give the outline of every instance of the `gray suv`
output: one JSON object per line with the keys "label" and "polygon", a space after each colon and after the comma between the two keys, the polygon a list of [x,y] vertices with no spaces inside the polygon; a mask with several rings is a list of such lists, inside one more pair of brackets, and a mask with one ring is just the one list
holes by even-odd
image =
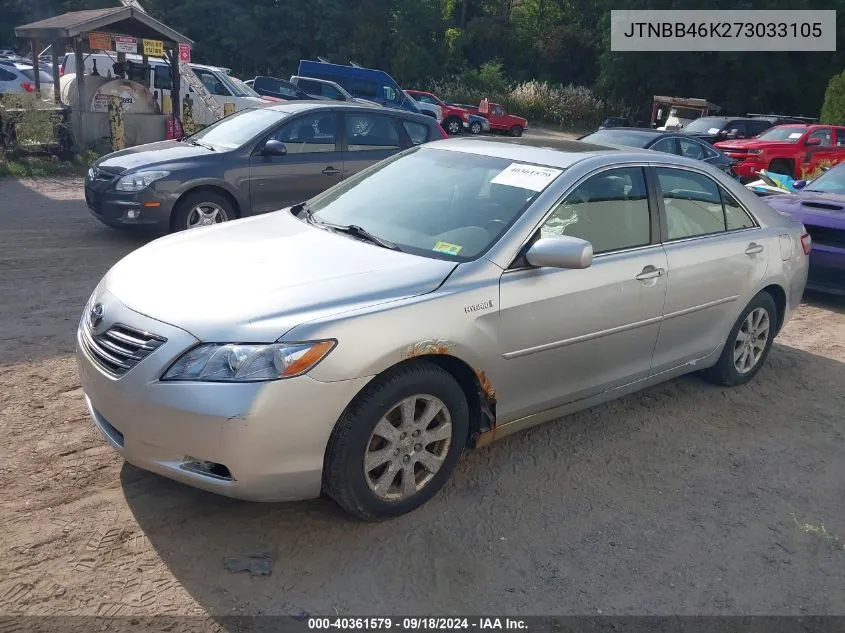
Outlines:
{"label": "gray suv", "polygon": [[125,149],[102,157],[91,165],[84,184],[87,205],[97,219],[111,227],[159,232],[177,231],[272,211],[302,202],[369,166],[410,147],[446,137],[435,120],[420,114],[352,104],[301,101],[242,110],[181,141],[164,141]]}

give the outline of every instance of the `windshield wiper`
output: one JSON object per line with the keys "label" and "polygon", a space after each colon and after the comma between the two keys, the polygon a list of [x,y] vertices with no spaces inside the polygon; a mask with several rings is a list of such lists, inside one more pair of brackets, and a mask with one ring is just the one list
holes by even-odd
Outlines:
{"label": "windshield wiper", "polygon": [[217,151],[216,148],[209,144],[196,140],[192,139],[188,141],[189,144],[203,147],[212,151]]}
{"label": "windshield wiper", "polygon": [[301,203],[294,207],[296,216],[305,220],[306,222],[334,232],[348,235],[391,250],[401,251],[402,249],[396,244],[390,241],[375,235],[362,227],[357,225],[341,225],[329,223],[315,218],[312,211],[306,203]]}

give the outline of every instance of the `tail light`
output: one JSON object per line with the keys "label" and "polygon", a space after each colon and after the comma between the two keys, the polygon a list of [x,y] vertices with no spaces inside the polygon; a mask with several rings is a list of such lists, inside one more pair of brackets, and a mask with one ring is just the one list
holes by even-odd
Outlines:
{"label": "tail light", "polygon": [[811,251],[812,247],[812,241],[810,235],[805,232],[800,238],[802,249],[805,255],[809,255]]}
{"label": "tail light", "polygon": [[60,67],[60,68],[59,72],[60,76],[64,76],[65,73],[66,63],[67,62],[63,61]]}
{"label": "tail light", "polygon": [[22,84],[21,82],[21,87],[25,92],[30,93],[34,93],[35,91],[35,85],[29,82],[23,82]]}

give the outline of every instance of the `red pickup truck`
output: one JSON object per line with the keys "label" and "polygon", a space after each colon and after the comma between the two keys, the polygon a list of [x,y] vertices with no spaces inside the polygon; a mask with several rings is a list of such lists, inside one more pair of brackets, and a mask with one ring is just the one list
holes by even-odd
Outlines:
{"label": "red pickup truck", "polygon": [[477,108],[472,108],[468,111],[473,114],[479,114],[487,118],[490,123],[491,130],[498,132],[505,133],[515,137],[520,137],[528,127],[528,121],[521,117],[507,113],[503,106],[495,103],[482,101]]}
{"label": "red pickup truck", "polygon": [[845,127],[830,126],[815,124],[787,124],[773,127],[753,138],[741,140],[729,140],[713,143],[715,147],[739,162],[733,166],[734,172],[745,182],[756,179],[756,173],[763,169],[801,179],[805,172],[813,171],[822,164],[834,164],[845,161]]}
{"label": "red pickup truck", "polygon": [[440,107],[443,115],[442,122],[442,127],[451,135],[459,134],[464,129],[464,123],[468,118],[468,113],[465,109],[444,102],[432,93],[418,90],[406,90],[414,99],[420,102],[435,105]]}

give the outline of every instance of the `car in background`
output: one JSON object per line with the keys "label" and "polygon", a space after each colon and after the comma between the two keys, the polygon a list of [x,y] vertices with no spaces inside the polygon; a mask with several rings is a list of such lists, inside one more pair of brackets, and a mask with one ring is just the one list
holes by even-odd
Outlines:
{"label": "car in background", "polygon": [[14,50],[10,49],[0,49],[0,57],[9,58],[15,58],[13,59],[19,58],[19,56]]}
{"label": "car in background", "polygon": [[359,103],[366,105],[380,105],[377,102],[358,98],[352,95],[336,82],[328,80],[306,77],[302,77],[294,75],[290,77],[290,83],[316,98],[325,99],[329,99],[337,101]]}
{"label": "car in background", "polygon": [[763,169],[775,173],[787,175],[796,179],[802,178],[805,172],[813,172],[823,165],[833,165],[845,160],[845,127],[813,124],[789,124],[772,127],[753,139],[724,141],[716,143],[714,146],[736,160],[735,171],[745,183],[757,179],[756,174]]}
{"label": "car in background", "polygon": [[345,65],[331,63],[327,61],[300,60],[296,75],[302,77],[311,77],[321,79],[325,79],[336,82],[357,98],[373,101],[385,107],[401,109],[416,113],[421,113],[414,101],[407,96],[396,81],[387,73],[380,70],[364,68],[357,64]]}
{"label": "car in background", "polygon": [[442,124],[443,120],[443,112],[441,107],[430,103],[418,102],[412,95],[405,91],[406,96],[413,101],[414,105],[419,109],[422,114],[429,116],[433,118]]}
{"label": "car in background", "polygon": [[648,128],[609,128],[588,134],[577,139],[591,144],[625,146],[658,151],[703,161],[710,164],[733,177],[733,160],[723,153],[707,143],[694,137],[688,136],[676,131],[664,131]]}
{"label": "car in background", "polygon": [[845,162],[833,167],[814,180],[807,183],[796,192],[768,195],[762,198],[767,204],[803,223],[812,241],[812,248],[807,289],[845,296]]}
{"label": "car in background", "polygon": [[480,115],[489,120],[491,131],[506,134],[513,137],[521,137],[524,132],[528,127],[528,122],[525,118],[515,115],[507,113],[505,109],[502,105],[494,103],[482,101],[477,107],[472,107],[468,110],[470,114]]}
{"label": "car in background", "polygon": [[770,119],[741,117],[702,117],[687,124],[680,132],[697,138],[711,144],[725,140],[745,139],[754,137],[775,125]]}
{"label": "car in background", "polygon": [[93,215],[104,224],[117,228],[164,232],[190,229],[276,210],[306,200],[379,161],[408,148],[448,136],[437,122],[424,115],[372,106],[324,101],[294,101],[241,110],[180,141],[166,141],[133,147],[103,156],[91,165],[85,181],[85,200]]}
{"label": "car in background", "polygon": [[19,94],[30,94],[34,96],[36,91],[35,82],[35,72],[39,72],[39,79],[41,86],[41,98],[45,101],[53,101],[54,94],[53,77],[41,69],[35,70],[31,64],[25,64],[3,60],[0,60],[0,95]]}
{"label": "car in background", "polygon": [[294,84],[285,80],[267,76],[256,76],[252,81],[250,87],[257,93],[262,96],[285,100],[310,100],[323,98],[312,96]]}
{"label": "car in background", "polygon": [[599,125],[597,129],[599,130],[622,127],[634,127],[631,122],[630,119],[622,117],[609,117],[604,120],[601,125]]}
{"label": "car in background", "polygon": [[[749,384],[764,366],[773,342],[800,303],[807,275],[807,237],[800,222],[775,211],[741,185],[708,165],[668,154],[591,146],[571,141],[569,152],[483,137],[430,143],[389,158],[322,194],[275,213],[157,240],[130,253],[107,272],[88,299],[77,328],[76,353],[81,388],[94,425],[105,441],[134,466],[207,491],[253,501],[292,501],[325,495],[363,521],[404,515],[427,502],[447,483],[464,451],[695,371],[719,386]],[[760,395],[747,390],[731,395],[737,406],[757,404]],[[461,511],[445,500],[437,512]]]}
{"label": "car in background", "polygon": [[480,115],[468,113],[466,121],[464,121],[464,129],[470,132],[471,134],[476,135],[483,133],[487,133],[491,131],[491,126],[488,119]]}
{"label": "car in background", "polygon": [[477,134],[484,130],[480,129],[475,133],[469,123],[469,112],[465,107],[454,104],[447,103],[431,92],[418,90],[405,90],[419,103],[424,103],[440,107],[442,111],[442,123],[447,132],[451,135],[455,135],[467,128],[472,132]]}

